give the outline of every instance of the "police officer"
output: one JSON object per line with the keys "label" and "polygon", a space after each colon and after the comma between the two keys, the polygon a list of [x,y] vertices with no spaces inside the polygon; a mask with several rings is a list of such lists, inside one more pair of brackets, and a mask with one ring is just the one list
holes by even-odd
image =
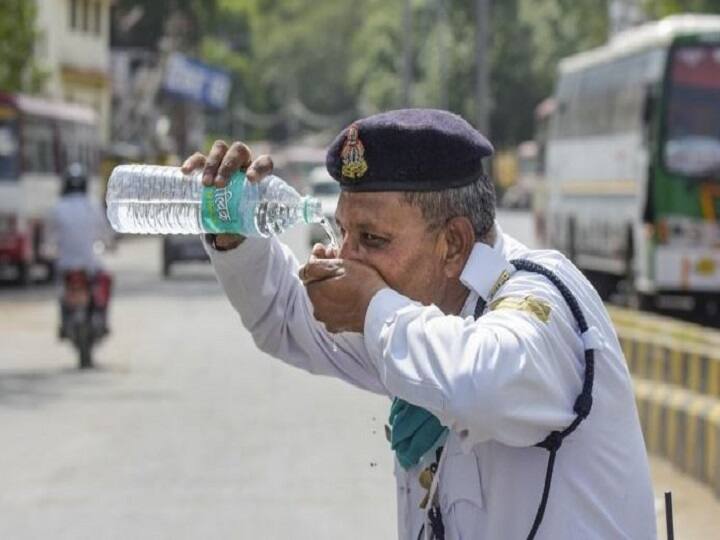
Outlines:
{"label": "police officer", "polygon": [[[655,539],[655,516],[648,464],[629,376],[620,346],[602,301],[582,274],[559,252],[531,250],[503,232],[495,219],[495,194],[481,162],[493,152],[490,143],[459,116],[439,110],[409,109],[383,113],[359,120],[341,132],[327,150],[327,168],[342,188],[336,216],[343,240],[339,254],[318,244],[304,267],[278,239],[208,236],[208,251],[225,292],[261,350],[309,372],[337,377],[354,385],[390,397],[388,440],[396,456],[399,538],[496,539]],[[185,171],[204,166],[204,183],[222,186],[236,169],[246,168],[249,180],[258,181],[273,168],[267,155],[253,161],[248,146],[218,141],[207,158],[197,153],[184,163]]]}

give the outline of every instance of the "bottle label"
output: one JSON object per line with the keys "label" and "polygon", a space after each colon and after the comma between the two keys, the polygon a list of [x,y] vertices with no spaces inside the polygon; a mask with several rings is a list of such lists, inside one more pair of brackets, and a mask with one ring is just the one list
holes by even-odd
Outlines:
{"label": "bottle label", "polygon": [[242,171],[232,175],[225,188],[203,187],[201,218],[203,231],[210,233],[243,233],[242,217],[239,212],[240,204],[245,182],[245,175]]}

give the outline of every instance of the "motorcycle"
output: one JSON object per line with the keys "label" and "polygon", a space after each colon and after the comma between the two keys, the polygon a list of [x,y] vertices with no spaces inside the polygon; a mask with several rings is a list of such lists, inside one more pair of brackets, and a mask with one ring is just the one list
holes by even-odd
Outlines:
{"label": "motorcycle", "polygon": [[92,348],[101,340],[108,335],[107,318],[107,306],[109,300],[112,280],[110,275],[104,272],[99,272],[93,275],[88,274],[85,270],[72,270],[65,273],[63,278],[64,284],[63,293],[61,299],[61,325],[59,335],[60,339],[69,339],[78,353],[79,369],[93,368]]}

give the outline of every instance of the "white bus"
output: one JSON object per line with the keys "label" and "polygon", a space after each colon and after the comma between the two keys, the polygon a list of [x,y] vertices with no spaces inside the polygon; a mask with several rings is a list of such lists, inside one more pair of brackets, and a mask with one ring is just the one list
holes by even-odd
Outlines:
{"label": "white bus", "polygon": [[90,191],[97,196],[101,193],[97,175],[99,156],[99,137],[95,113],[91,109],[78,105],[48,101],[24,95],[0,93],[0,271],[13,266],[18,281],[25,284],[29,281],[33,264],[44,264],[51,276],[54,260],[44,241],[44,229],[47,216],[58,199],[61,187],[62,172],[69,163],[80,162],[86,165],[91,174]]}
{"label": "white bus", "polygon": [[605,46],[566,58],[560,63],[546,152],[547,214],[548,242],[564,252],[592,279],[602,296],[608,297],[620,289],[649,309],[717,313],[720,306],[720,88],[720,16],[681,15],[650,23],[618,35]]}

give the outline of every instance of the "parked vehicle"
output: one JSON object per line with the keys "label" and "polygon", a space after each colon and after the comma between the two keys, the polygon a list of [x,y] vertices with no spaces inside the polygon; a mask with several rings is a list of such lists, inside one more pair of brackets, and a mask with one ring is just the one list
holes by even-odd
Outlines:
{"label": "parked vehicle", "polygon": [[67,271],[63,276],[64,284],[63,293],[61,299],[61,323],[59,337],[70,341],[78,352],[78,365],[80,369],[87,369],[93,367],[93,357],[92,352],[94,345],[108,334],[107,317],[107,308],[110,294],[111,280],[109,274],[101,272],[91,276],[84,270]]}
{"label": "parked vehicle", "polygon": [[200,238],[196,236],[186,235],[167,235],[163,237],[162,250],[162,273],[165,278],[171,276],[171,267],[177,262],[200,261],[210,261]]}
{"label": "parked vehicle", "polygon": [[0,93],[0,267],[13,267],[18,281],[25,284],[30,281],[32,266],[43,265],[52,277],[53,255],[45,241],[45,221],[49,211],[53,208],[59,196],[62,172],[72,162],[82,162],[91,174],[89,192],[99,198],[101,189],[97,171],[99,152],[95,112],[83,106],[44,100],[19,94]]}
{"label": "parked vehicle", "polygon": [[593,281],[604,297],[619,291],[649,309],[715,314],[720,310],[720,43],[720,16],[680,15],[649,23],[616,36],[605,46],[567,58],[560,63],[555,95],[556,110],[552,116],[546,152],[547,220],[549,243],[567,254]]}

